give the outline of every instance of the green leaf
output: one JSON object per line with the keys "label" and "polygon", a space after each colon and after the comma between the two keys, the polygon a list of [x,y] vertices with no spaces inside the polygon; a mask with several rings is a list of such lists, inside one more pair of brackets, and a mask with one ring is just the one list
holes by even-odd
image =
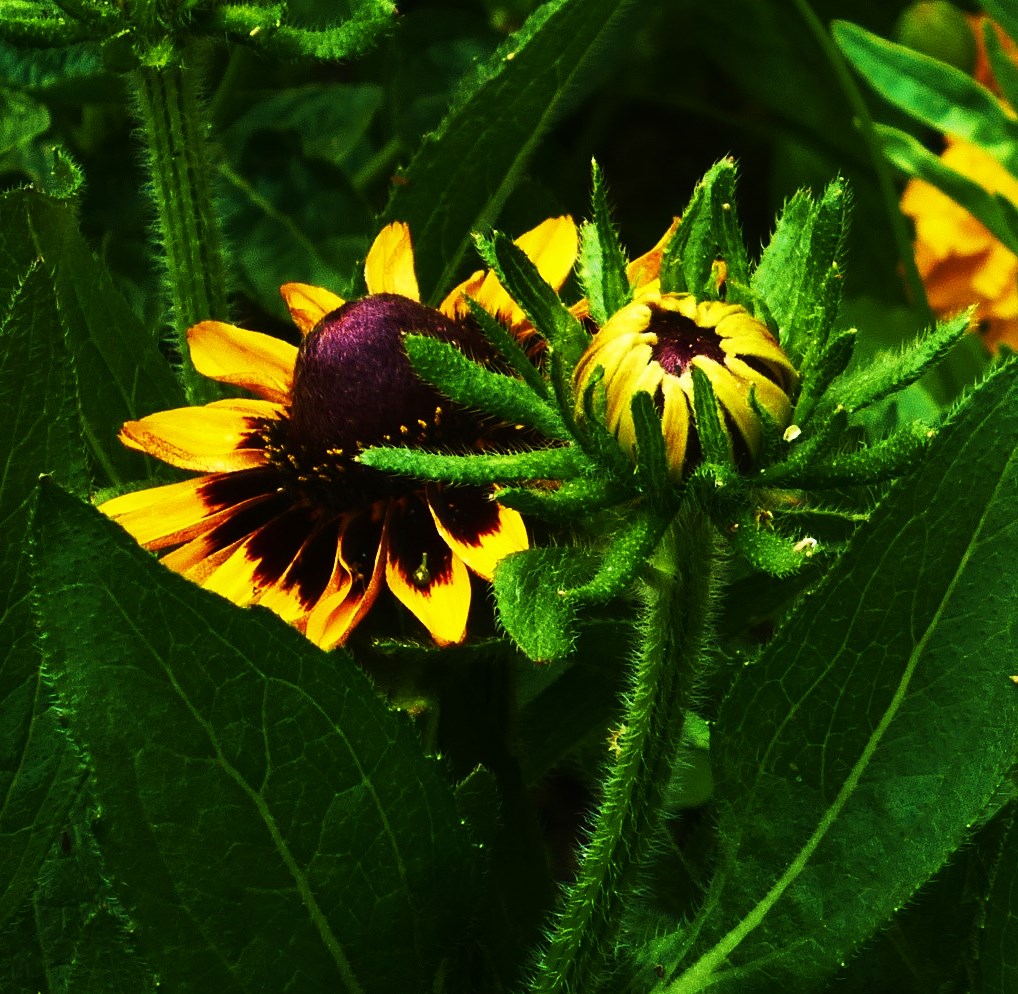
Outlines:
{"label": "green leaf", "polygon": [[0,515],[5,537],[0,549],[0,926],[11,919],[34,890],[37,873],[82,782],[78,760],[63,731],[48,685],[43,681],[31,608],[27,555],[33,497],[40,473],[52,472],[69,485],[85,490],[88,485],[74,405],[74,377],[59,329],[52,320],[53,284],[43,266],[36,264],[25,274],[0,321],[0,422],[9,441],[0,482]]}
{"label": "green leaf", "polygon": [[494,415],[510,424],[520,423],[533,428],[552,439],[568,440],[570,436],[556,410],[532,391],[526,384],[515,378],[492,372],[467,357],[455,346],[425,335],[405,335],[403,341],[407,355],[416,372],[446,396],[460,404]]}
{"label": "green leaf", "polygon": [[609,317],[628,303],[633,293],[627,277],[627,260],[616,229],[613,223],[606,188],[599,166],[595,160],[592,164],[592,222],[586,222],[581,226],[578,265],[580,281],[590,305],[591,315],[598,326],[603,325]]}
{"label": "green leaf", "polygon": [[988,860],[987,874],[989,885],[983,899],[983,909],[978,928],[974,930],[975,937],[974,970],[976,982],[973,988],[984,994],[1008,994],[1018,986],[1018,850],[1018,807],[1013,803],[1001,817],[1001,824],[989,826],[995,830],[996,850]]}
{"label": "green leaf", "polygon": [[462,88],[461,93],[440,127],[427,138],[405,172],[405,182],[395,187],[380,222],[407,221],[414,235],[418,278],[424,300],[437,303],[451,287],[471,241],[471,233],[492,226],[504,202],[544,133],[574,100],[582,80],[599,66],[599,57],[641,5],[620,0],[552,0],[537,11]]}
{"label": "green leaf", "polygon": [[837,404],[852,413],[873,404],[915,382],[930,368],[940,361],[965,334],[973,323],[971,310],[939,323],[915,342],[897,351],[880,353],[869,361],[838,379],[830,388],[827,397],[829,405]]}
{"label": "green leaf", "polygon": [[1003,99],[1013,106],[1018,99],[1018,69],[1004,50],[996,29],[991,20],[983,21],[983,38],[992,76],[1000,90]]}
{"label": "green leaf", "polygon": [[597,559],[592,553],[573,547],[533,548],[504,557],[495,568],[494,590],[500,621],[509,635],[529,658],[536,662],[553,662],[570,656],[576,639],[576,606],[564,597],[567,591],[586,582],[597,568]]}
{"label": "green leaf", "polygon": [[1018,527],[1013,508],[1018,482],[1017,364],[1010,360],[977,389],[935,441],[921,471],[895,485],[830,573],[768,645],[757,663],[741,670],[711,733],[716,764],[721,852],[711,894],[693,925],[687,954],[687,936],[671,936],[652,951],[657,961],[669,963],[660,991],[681,992],[813,987],[873,933],[960,847],[1018,757],[1018,695],[1009,676],[1018,651],[1018,618],[1010,607],[1018,590]]}
{"label": "green leaf", "polygon": [[345,298],[352,294],[354,270],[367,251],[368,241],[362,233],[370,227],[370,211],[347,177],[338,169],[322,161],[306,158],[297,135],[287,132],[269,137],[263,131],[245,149],[237,168],[221,164],[219,174],[226,182],[224,201],[232,229],[245,232],[233,255],[246,292],[270,314],[289,318],[278,289],[283,283],[296,281],[324,287]]}
{"label": "green leaf", "polygon": [[1002,195],[990,192],[978,183],[947,166],[940,157],[933,154],[915,138],[900,130],[876,124],[874,129],[881,142],[882,149],[888,160],[908,175],[925,181],[936,187],[984,224],[991,233],[1013,251],[1018,251],[1018,208]]}
{"label": "green leaf", "polygon": [[962,71],[911,49],[891,43],[849,22],[837,21],[831,26],[835,41],[865,81],[886,100],[930,127],[970,142],[985,150],[1013,174],[1018,174],[1018,124],[1007,115],[994,95]]}
{"label": "green leaf", "polygon": [[1012,40],[1018,40],[1018,18],[1013,7],[1002,0],[981,0],[980,6],[989,16],[991,20],[997,23]]}
{"label": "green leaf", "polygon": [[62,329],[77,379],[77,396],[81,427],[97,477],[108,484],[120,484],[152,474],[151,464],[119,443],[116,436],[123,422],[184,403],[181,390],[153,335],[143,327],[81,238],[71,208],[28,189],[11,191],[0,200],[0,299],[13,289],[20,273],[38,258],[51,276],[53,287],[46,320]]}
{"label": "green leaf", "polygon": [[50,484],[41,490],[36,518],[35,581],[48,666],[75,737],[87,751],[102,812],[99,842],[121,899],[136,927],[136,941],[166,989],[185,990],[196,984],[222,992],[384,992],[430,988],[434,971],[471,913],[471,894],[461,886],[471,851],[450,790],[436,764],[424,757],[410,723],[380,701],[370,681],[343,652],[322,653],[269,612],[241,610],[165,569],[114,524]]}
{"label": "green leaf", "polygon": [[0,159],[20,146],[30,143],[50,127],[50,116],[45,106],[28,95],[12,89],[0,88]]}
{"label": "green leaf", "polygon": [[785,205],[772,236],[751,278],[751,289],[764,303],[777,325],[779,342],[797,367],[811,354],[826,347],[840,304],[842,277],[839,265],[847,232],[850,207],[849,191],[844,181],[838,178],[828,185],[816,203],[807,191],[798,191]]}

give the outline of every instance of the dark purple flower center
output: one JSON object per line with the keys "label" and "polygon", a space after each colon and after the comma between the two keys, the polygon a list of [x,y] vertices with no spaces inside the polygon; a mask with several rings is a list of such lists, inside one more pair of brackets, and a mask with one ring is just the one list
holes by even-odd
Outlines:
{"label": "dark purple flower center", "polygon": [[352,457],[365,446],[410,442],[423,436],[434,424],[443,399],[416,376],[404,352],[402,337],[404,333],[425,334],[447,340],[457,339],[457,327],[439,312],[400,295],[378,294],[345,304],[324,317],[302,343],[297,358],[289,412],[291,444],[314,459],[338,455]]}
{"label": "dark purple flower center", "polygon": [[666,372],[677,376],[682,374],[697,355],[704,356],[723,364],[726,357],[721,345],[721,339],[714,329],[701,327],[692,320],[680,314],[654,307],[648,328],[657,338],[657,342],[652,348],[652,358],[660,364]]}

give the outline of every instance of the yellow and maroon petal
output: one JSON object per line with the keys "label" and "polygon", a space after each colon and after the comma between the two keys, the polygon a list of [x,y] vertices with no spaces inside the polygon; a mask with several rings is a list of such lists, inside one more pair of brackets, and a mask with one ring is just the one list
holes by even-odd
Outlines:
{"label": "yellow and maroon petal", "polygon": [[383,520],[373,511],[353,516],[342,521],[340,547],[333,573],[320,600],[302,622],[306,636],[321,648],[327,650],[343,643],[374,604],[381,589],[385,568],[386,537]]}
{"label": "yellow and maroon petal", "polygon": [[192,360],[196,369],[203,375],[215,380],[244,388],[257,396],[280,404],[285,402],[289,394],[297,352],[295,347],[272,336],[246,330],[218,321],[203,321],[191,327],[187,334]]}
{"label": "yellow and maroon petal", "polygon": [[401,295],[420,302],[420,293],[415,271],[411,236],[408,226],[401,222],[393,222],[383,229],[375,239],[365,262],[365,281],[370,294],[388,293]]}
{"label": "yellow and maroon petal", "polygon": [[274,492],[255,496],[214,515],[206,528],[193,539],[162,557],[161,561],[174,571],[182,573],[201,583],[223,560],[224,553],[238,546],[256,532],[289,509],[291,499],[285,494]]}
{"label": "yellow and maroon petal", "polygon": [[268,461],[260,431],[265,423],[275,419],[281,412],[279,406],[268,401],[230,399],[198,407],[179,408],[160,412],[123,425],[119,437],[126,446],[144,452],[179,468],[215,473],[245,470],[263,465]]}
{"label": "yellow and maroon petal", "polygon": [[460,644],[465,638],[471,595],[470,579],[465,565],[438,533],[427,507],[417,497],[391,504],[386,523],[387,540],[386,581],[389,589],[428,630],[438,645]]}
{"label": "yellow and maroon petal", "polygon": [[486,580],[492,580],[497,562],[510,553],[526,550],[529,544],[523,519],[515,510],[501,506],[492,500],[488,491],[475,487],[451,488],[430,484],[426,490],[428,504],[438,533],[455,554],[474,572]]}
{"label": "yellow and maroon petal", "polygon": [[322,287],[292,281],[280,287],[280,293],[291,315],[293,321],[303,335],[308,334],[323,317],[342,306],[345,302],[341,297]]}
{"label": "yellow and maroon petal", "polygon": [[275,492],[278,482],[276,475],[270,471],[257,469],[238,473],[214,474],[126,494],[103,503],[99,509],[123,527],[144,547],[155,550],[189,541],[214,527],[226,516],[249,500]]}

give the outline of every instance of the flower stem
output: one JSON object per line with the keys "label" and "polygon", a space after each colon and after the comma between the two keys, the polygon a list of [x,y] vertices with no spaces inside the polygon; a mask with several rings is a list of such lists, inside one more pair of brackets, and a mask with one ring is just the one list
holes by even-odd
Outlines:
{"label": "flower stem", "polygon": [[[165,286],[172,324],[181,359],[181,375],[190,403],[203,403],[218,396],[214,383],[199,376],[191,363],[186,340],[187,328],[202,319],[223,319],[227,317],[227,299],[221,229],[212,191],[211,166],[207,127],[199,95],[195,70],[176,63],[157,68],[141,67],[133,72],[135,101],[145,145],[165,270]],[[198,61],[197,54],[189,49],[183,53],[189,64]]]}
{"label": "flower stem", "polygon": [[665,790],[678,753],[686,710],[700,674],[718,562],[712,529],[704,516],[692,511],[683,513],[670,524],[642,576],[645,607],[638,649],[617,744],[618,754],[608,773],[601,802],[575,883],[566,890],[563,906],[535,972],[530,994],[592,994],[601,987],[625,906],[637,876],[652,849]]}

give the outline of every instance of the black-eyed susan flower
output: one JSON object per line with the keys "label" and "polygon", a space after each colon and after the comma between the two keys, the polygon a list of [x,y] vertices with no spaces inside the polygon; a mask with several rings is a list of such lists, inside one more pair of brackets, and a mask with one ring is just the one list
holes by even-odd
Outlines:
{"label": "black-eyed susan flower", "polygon": [[636,438],[631,405],[634,395],[642,390],[650,394],[661,417],[670,472],[679,481],[699,457],[699,444],[694,415],[692,368],[699,368],[710,381],[731,441],[733,459],[744,464],[758,455],[762,440],[762,425],[749,397],[753,392],[757,403],[780,428],[788,425],[792,409],[791,398],[798,380],[795,369],[765,325],[740,306],[717,301],[699,301],[688,293],[659,293],[653,280],[637,293],[637,298],[613,315],[595,335],[575,370],[578,412],[582,417],[584,392],[596,369],[603,369],[606,422],[624,449],[635,454]]}
{"label": "black-eyed susan flower", "polygon": [[[203,476],[118,497],[100,507],[169,567],[238,604],[267,606],[324,649],[342,643],[386,588],[425,626],[438,645],[463,641],[471,598],[470,572],[490,581],[499,558],[529,545],[519,513],[495,503],[489,490],[478,487],[449,487],[389,475],[360,464],[355,457],[375,444],[423,445],[459,451],[497,448],[510,431],[451,403],[415,376],[401,340],[407,332],[437,336],[484,362],[488,348],[464,310],[461,294],[475,290],[476,276],[455,289],[437,310],[421,304],[409,230],[397,222],[380,232],[364,264],[368,296],[348,303],[324,288],[288,283],[280,291],[304,337],[299,347],[221,322],[205,320],[189,330],[188,341],[195,367],[201,374],[248,391],[253,397],[161,412],[123,425],[122,442],[172,465]],[[520,240],[541,273],[558,288],[571,268],[576,249],[575,227],[569,218],[550,219]],[[512,328],[517,316],[504,289],[482,276],[483,301]]]}

